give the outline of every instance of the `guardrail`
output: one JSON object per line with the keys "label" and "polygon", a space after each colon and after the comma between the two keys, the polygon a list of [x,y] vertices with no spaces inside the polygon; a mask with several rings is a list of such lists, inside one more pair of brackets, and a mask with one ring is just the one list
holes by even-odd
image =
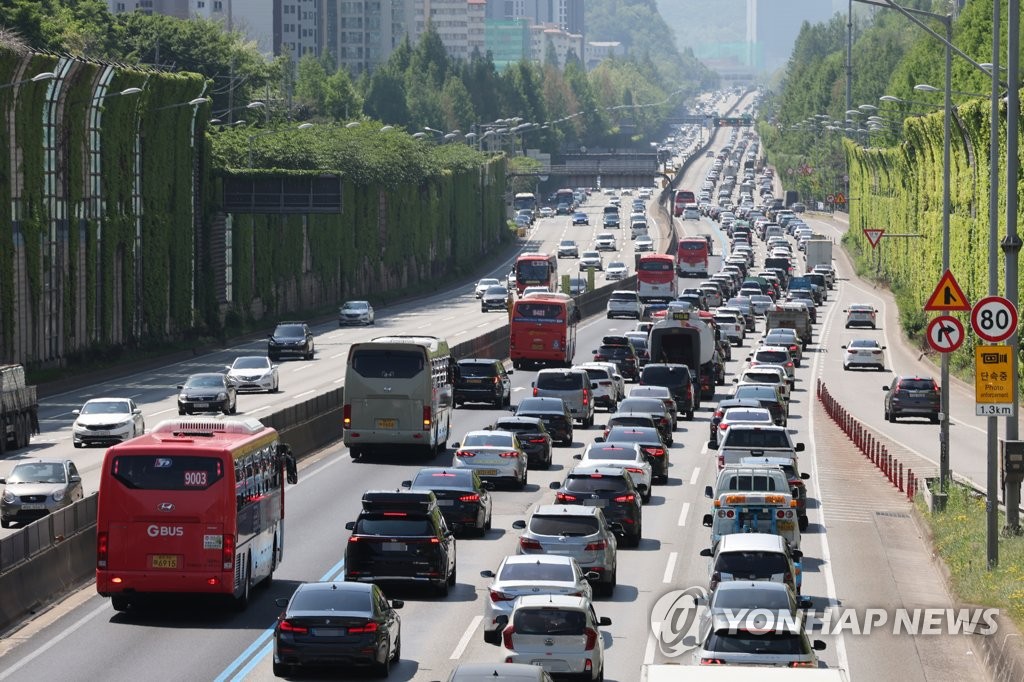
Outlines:
{"label": "guardrail", "polygon": [[[27,614],[61,597],[92,577],[95,565],[97,497],[96,493],[28,525],[0,541],[0,633],[21,620]],[[282,441],[289,443],[295,456],[301,458],[342,440],[341,417],[344,401],[344,386],[322,393],[261,418],[261,422],[277,430]],[[481,335],[453,345],[452,353],[455,358],[474,357],[508,358],[509,352],[509,328],[507,324]],[[609,296],[616,289],[635,288],[635,276],[596,289],[576,297],[578,307],[583,317],[603,313]]]}

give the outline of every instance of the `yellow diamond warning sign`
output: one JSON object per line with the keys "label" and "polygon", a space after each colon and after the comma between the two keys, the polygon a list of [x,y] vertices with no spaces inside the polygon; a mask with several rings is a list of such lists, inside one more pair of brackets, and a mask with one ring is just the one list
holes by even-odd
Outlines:
{"label": "yellow diamond warning sign", "polygon": [[946,270],[924,307],[924,311],[965,311],[970,310],[971,306],[951,271]]}

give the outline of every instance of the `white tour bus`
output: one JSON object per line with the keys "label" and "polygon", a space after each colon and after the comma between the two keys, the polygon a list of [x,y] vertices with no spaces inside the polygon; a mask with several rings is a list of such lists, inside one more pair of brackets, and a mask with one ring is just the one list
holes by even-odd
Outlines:
{"label": "white tour bus", "polygon": [[430,336],[387,336],[352,345],[349,352],[345,377],[343,417],[343,440],[353,458],[376,453],[393,453],[411,448],[420,449],[433,455],[446,449],[451,427],[450,420],[453,407],[453,392],[454,362],[446,340]]}

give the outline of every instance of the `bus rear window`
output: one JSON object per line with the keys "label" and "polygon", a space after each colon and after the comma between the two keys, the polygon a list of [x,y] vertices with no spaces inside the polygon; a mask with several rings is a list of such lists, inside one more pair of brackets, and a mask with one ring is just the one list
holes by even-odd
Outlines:
{"label": "bus rear window", "polygon": [[412,378],[418,375],[424,370],[425,364],[424,354],[420,352],[407,350],[373,349],[359,349],[353,353],[351,360],[351,366],[359,375],[365,378],[386,378],[405,379]]}
{"label": "bus rear window", "polygon": [[207,490],[223,477],[223,464],[220,459],[212,457],[162,455],[151,456],[118,456],[113,459],[111,475],[128,488],[142,490]]}
{"label": "bus rear window", "polygon": [[514,321],[523,322],[538,322],[547,323],[565,321],[564,306],[558,304],[521,302],[515,306]]}
{"label": "bus rear window", "polygon": [[679,243],[679,249],[683,250],[692,251],[704,251],[708,248],[706,242],[687,242],[683,241]]}
{"label": "bus rear window", "polygon": [[637,268],[639,271],[654,272],[669,272],[673,271],[673,265],[671,261],[661,260],[641,260]]}

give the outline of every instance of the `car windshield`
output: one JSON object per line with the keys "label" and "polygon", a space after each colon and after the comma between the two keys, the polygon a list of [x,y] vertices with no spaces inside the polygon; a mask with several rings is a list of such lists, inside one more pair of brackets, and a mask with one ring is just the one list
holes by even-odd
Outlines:
{"label": "car windshield", "polygon": [[[737,474],[729,477],[728,491],[741,491],[750,492],[757,491],[761,492],[770,491],[776,491],[775,479],[767,474]],[[788,487],[784,487],[780,492],[789,492]]]}
{"label": "car windshield", "polygon": [[870,339],[855,339],[848,344],[848,348],[872,348],[874,349],[879,347],[877,341]]}
{"label": "car windshield", "polygon": [[771,632],[764,634],[751,633],[743,630],[731,631],[727,629],[711,632],[704,648],[710,652],[725,653],[802,656],[809,653],[804,636],[798,633],[778,632]]}
{"label": "car windshield", "polygon": [[348,310],[360,311],[364,311],[368,309],[368,303],[364,301],[355,301],[351,302],[344,303],[343,309]]}
{"label": "car windshield", "polygon": [[586,614],[581,611],[546,607],[542,608],[517,609],[513,621],[514,632],[518,635],[567,636],[574,635],[582,635],[586,627]]}
{"label": "car windshield", "polygon": [[557,516],[545,516],[535,515],[531,518],[529,526],[531,533],[538,535],[553,536],[581,537],[596,534],[600,529],[598,518],[587,516],[571,516],[567,515]]}
{"label": "car windshield", "polygon": [[506,563],[498,575],[497,579],[503,581],[544,581],[575,582],[576,579],[571,565],[562,563],[555,564],[538,560],[534,562],[524,563],[526,562]]}
{"label": "car windshield", "polygon": [[384,536],[388,537],[395,536],[434,536],[434,530],[429,520],[421,517],[385,517],[381,515],[369,515],[361,518],[357,521],[355,533],[362,535]]}
{"label": "car windshield", "polygon": [[570,247],[577,246],[575,242],[571,240],[562,240],[559,244],[561,246],[565,246]]}
{"label": "car windshield", "polygon": [[444,470],[446,471],[419,472],[412,482],[412,488],[437,489],[467,489],[474,488],[472,472],[463,470]]}
{"label": "car windshield", "polygon": [[605,438],[606,442],[625,443],[623,442],[636,443],[655,443],[660,442],[660,437],[656,429],[649,427],[638,427],[612,426],[609,430],[607,437]]}
{"label": "car windshield", "polygon": [[515,448],[514,436],[507,434],[487,432],[489,433],[475,433],[467,434],[462,444],[463,447],[494,447]]}
{"label": "car windshield", "polygon": [[234,369],[265,369],[270,367],[270,360],[266,357],[241,357],[236,359],[231,367]]}
{"label": "car windshield", "polygon": [[750,422],[771,422],[771,416],[766,410],[760,409],[738,408],[731,408],[725,412],[724,420],[731,422],[745,421]]}
{"label": "car windshield", "polygon": [[293,324],[291,325],[282,325],[278,326],[275,332],[275,336],[285,338],[295,338],[305,336],[303,325]]}
{"label": "car windshield", "polygon": [[495,295],[506,296],[508,292],[506,288],[499,285],[497,286],[491,286],[486,289],[486,295]]}
{"label": "car windshield", "polygon": [[621,262],[614,261],[609,264],[609,269],[625,269],[626,265],[622,262]]}
{"label": "car windshield", "polygon": [[563,486],[568,492],[591,493],[618,493],[628,491],[629,487],[623,476],[612,476],[605,474],[594,473],[590,474],[569,474]]}
{"label": "car windshield", "polygon": [[495,429],[512,432],[519,434],[539,434],[543,429],[542,425],[526,422],[509,422],[497,421],[494,426]]}
{"label": "car windshield", "polygon": [[719,587],[713,594],[710,608],[757,609],[762,608],[776,611],[791,610],[792,604],[788,592],[783,589],[777,589],[774,584],[765,583],[771,585],[767,590],[753,586],[739,589],[731,589]]}
{"label": "car windshield", "polygon": [[89,414],[128,414],[130,411],[128,401],[114,401],[88,401],[81,409],[80,414],[84,415]]}
{"label": "car windshield", "polygon": [[35,462],[16,465],[7,479],[7,484],[32,483],[66,483],[66,478],[64,467],[61,463]]}
{"label": "car windshield", "polygon": [[595,251],[584,251],[582,258],[587,259],[599,259],[600,257],[599,253]]}
{"label": "car windshield", "polygon": [[190,388],[209,388],[224,387],[224,382],[222,375],[195,375],[190,377],[189,378],[185,385]]}
{"label": "car windshield", "polygon": [[351,612],[367,614],[372,612],[371,594],[369,590],[354,591],[346,589],[304,589],[300,587],[295,593],[288,607],[290,612],[305,611],[318,611]]}

